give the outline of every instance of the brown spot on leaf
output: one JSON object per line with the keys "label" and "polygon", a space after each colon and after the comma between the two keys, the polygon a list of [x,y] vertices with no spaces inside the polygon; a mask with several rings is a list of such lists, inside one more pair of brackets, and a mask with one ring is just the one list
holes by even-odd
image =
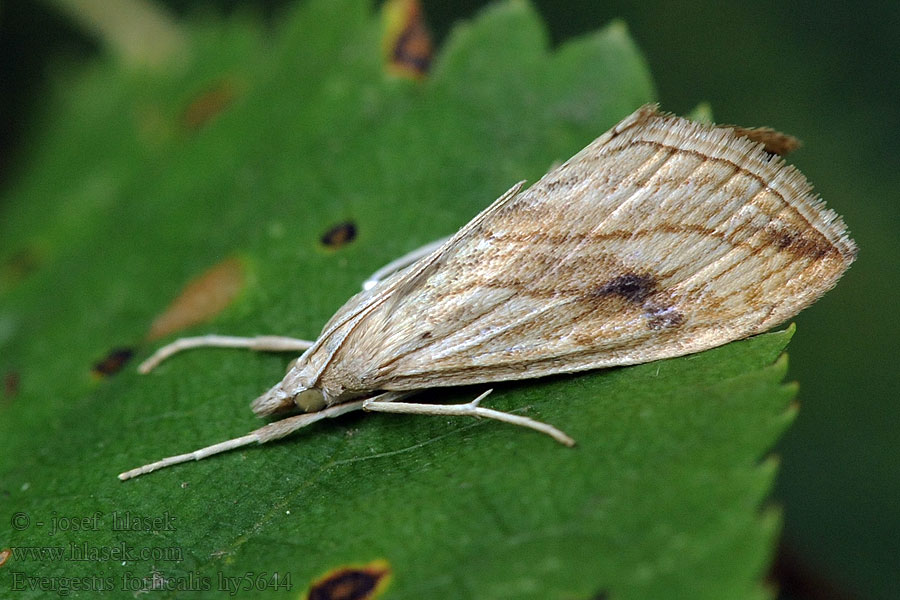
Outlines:
{"label": "brown spot on leaf", "polygon": [[103,359],[94,364],[91,371],[96,377],[104,377],[112,375],[119,372],[132,357],[134,353],[133,348],[122,347],[112,349]]}
{"label": "brown spot on leaf", "polygon": [[784,156],[802,146],[800,140],[793,136],[785,134],[768,127],[748,128],[733,126],[726,126],[734,129],[735,133],[748,138],[755,142],[763,144],[765,151],[770,154]]}
{"label": "brown spot on leaf", "polygon": [[366,565],[360,566],[353,565],[336,568],[312,583],[306,597],[307,600],[372,600],[381,595],[389,582],[391,573],[390,565],[385,560],[376,560]]}
{"label": "brown spot on leaf", "polygon": [[4,397],[9,400],[15,397],[18,393],[21,379],[18,371],[8,371],[3,378],[3,383]]}
{"label": "brown spot on leaf", "polygon": [[38,269],[43,260],[41,255],[35,247],[26,247],[15,252],[6,259],[0,265],[0,289],[17,283],[24,279]]}
{"label": "brown spot on leaf", "polygon": [[229,258],[212,267],[189,282],[163,313],[154,320],[147,335],[147,340],[154,340],[182,330],[210,319],[218,314],[228,306],[243,288],[245,281],[243,264],[236,258]]}
{"label": "brown spot on leaf", "polygon": [[339,248],[351,242],[356,238],[357,232],[356,225],[351,221],[347,221],[334,226],[324,233],[321,238],[321,243],[328,248],[333,249]]}
{"label": "brown spot on leaf", "polygon": [[410,79],[422,79],[428,74],[433,54],[433,47],[430,35],[425,25],[422,7],[418,0],[388,0],[382,10],[384,26],[383,49],[387,70],[394,75]]}
{"label": "brown spot on leaf", "polygon": [[194,97],[182,111],[180,120],[183,128],[189,131],[197,131],[227,109],[233,101],[237,95],[237,86],[232,79],[224,79],[215,83]]}
{"label": "brown spot on leaf", "polygon": [[6,549],[0,550],[0,568],[4,565],[12,554],[12,550],[8,548],[4,548]]}

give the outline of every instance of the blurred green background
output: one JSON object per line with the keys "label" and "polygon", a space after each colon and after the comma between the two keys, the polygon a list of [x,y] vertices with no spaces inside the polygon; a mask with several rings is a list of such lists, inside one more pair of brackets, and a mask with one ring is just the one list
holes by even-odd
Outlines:
{"label": "blurred green background", "polygon": [[[623,18],[645,54],[664,109],[684,114],[700,102],[710,102],[717,122],[751,126],[768,125],[800,137],[805,145],[790,158],[809,178],[830,205],[844,217],[860,247],[859,259],[835,290],[796,319],[799,329],[790,346],[790,378],[800,382],[800,415],[777,449],[783,460],[773,502],[784,506],[784,534],[773,574],[786,598],[900,598],[900,384],[893,358],[900,329],[896,315],[900,251],[898,193],[900,186],[900,3],[895,1],[843,2],[715,2],[704,0],[690,3],[569,0],[534,1],[549,26],[554,42],[596,29],[614,18]],[[50,2],[6,1],[0,6],[0,187],[10,180],[27,151],[29,133],[48,80],[65,72],[66,65],[86,60],[103,49],[70,22]],[[255,2],[171,0],[165,3],[175,14],[218,14],[236,10],[261,12],[276,20],[281,2],[272,0]],[[423,0],[428,22],[438,44],[455,21],[472,15],[487,2]]]}

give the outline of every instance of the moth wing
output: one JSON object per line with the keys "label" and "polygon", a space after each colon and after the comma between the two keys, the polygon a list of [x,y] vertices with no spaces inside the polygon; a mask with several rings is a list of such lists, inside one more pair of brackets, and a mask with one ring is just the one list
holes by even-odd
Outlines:
{"label": "moth wing", "polygon": [[429,257],[410,267],[346,322],[328,366],[328,374],[347,388],[399,390],[535,377],[555,373],[638,363],[695,352],[764,331],[797,313],[831,288],[853,260],[856,249],[839,217],[813,196],[804,176],[733,130],[701,125],[643,107],[523,193],[504,195]]}

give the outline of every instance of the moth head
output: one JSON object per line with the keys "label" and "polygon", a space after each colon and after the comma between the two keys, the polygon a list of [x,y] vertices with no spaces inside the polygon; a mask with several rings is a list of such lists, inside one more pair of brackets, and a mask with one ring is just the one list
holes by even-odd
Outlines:
{"label": "moth head", "polygon": [[307,413],[320,411],[328,405],[328,400],[325,393],[313,384],[306,372],[305,362],[301,356],[289,365],[285,376],[281,381],[251,403],[252,409],[257,416],[266,416],[298,409]]}

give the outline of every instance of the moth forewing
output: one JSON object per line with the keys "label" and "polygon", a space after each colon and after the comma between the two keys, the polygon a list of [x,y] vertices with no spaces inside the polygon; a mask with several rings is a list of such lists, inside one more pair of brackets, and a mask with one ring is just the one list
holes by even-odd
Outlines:
{"label": "moth forewing", "polygon": [[362,389],[405,390],[523,378],[641,362],[695,352],[763,331],[799,312],[833,286],[854,257],[855,248],[839,218],[814,197],[801,174],[734,131],[701,125],[644,108],[497,210],[485,210],[476,227],[468,227],[432,257],[432,266],[396,288],[389,301],[373,308],[348,335],[322,379],[359,380]]}
{"label": "moth forewing", "polygon": [[697,352],[761,332],[793,316],[831,288],[855,258],[856,248],[840,218],[815,197],[801,173],[737,130],[692,122],[643,107],[522,193],[517,184],[445,242],[419,260],[350,299],[326,325],[318,339],[294,364],[282,381],[254,402],[255,411],[265,415],[293,404],[315,412],[278,421],[244,437],[123,474],[130,477],[160,467],[284,435],[311,422],[360,408],[390,412],[483,416],[530,427],[568,443],[572,439],[550,425],[476,406],[480,399],[461,405],[395,404],[411,393],[431,387],[496,382],[643,362]]}

